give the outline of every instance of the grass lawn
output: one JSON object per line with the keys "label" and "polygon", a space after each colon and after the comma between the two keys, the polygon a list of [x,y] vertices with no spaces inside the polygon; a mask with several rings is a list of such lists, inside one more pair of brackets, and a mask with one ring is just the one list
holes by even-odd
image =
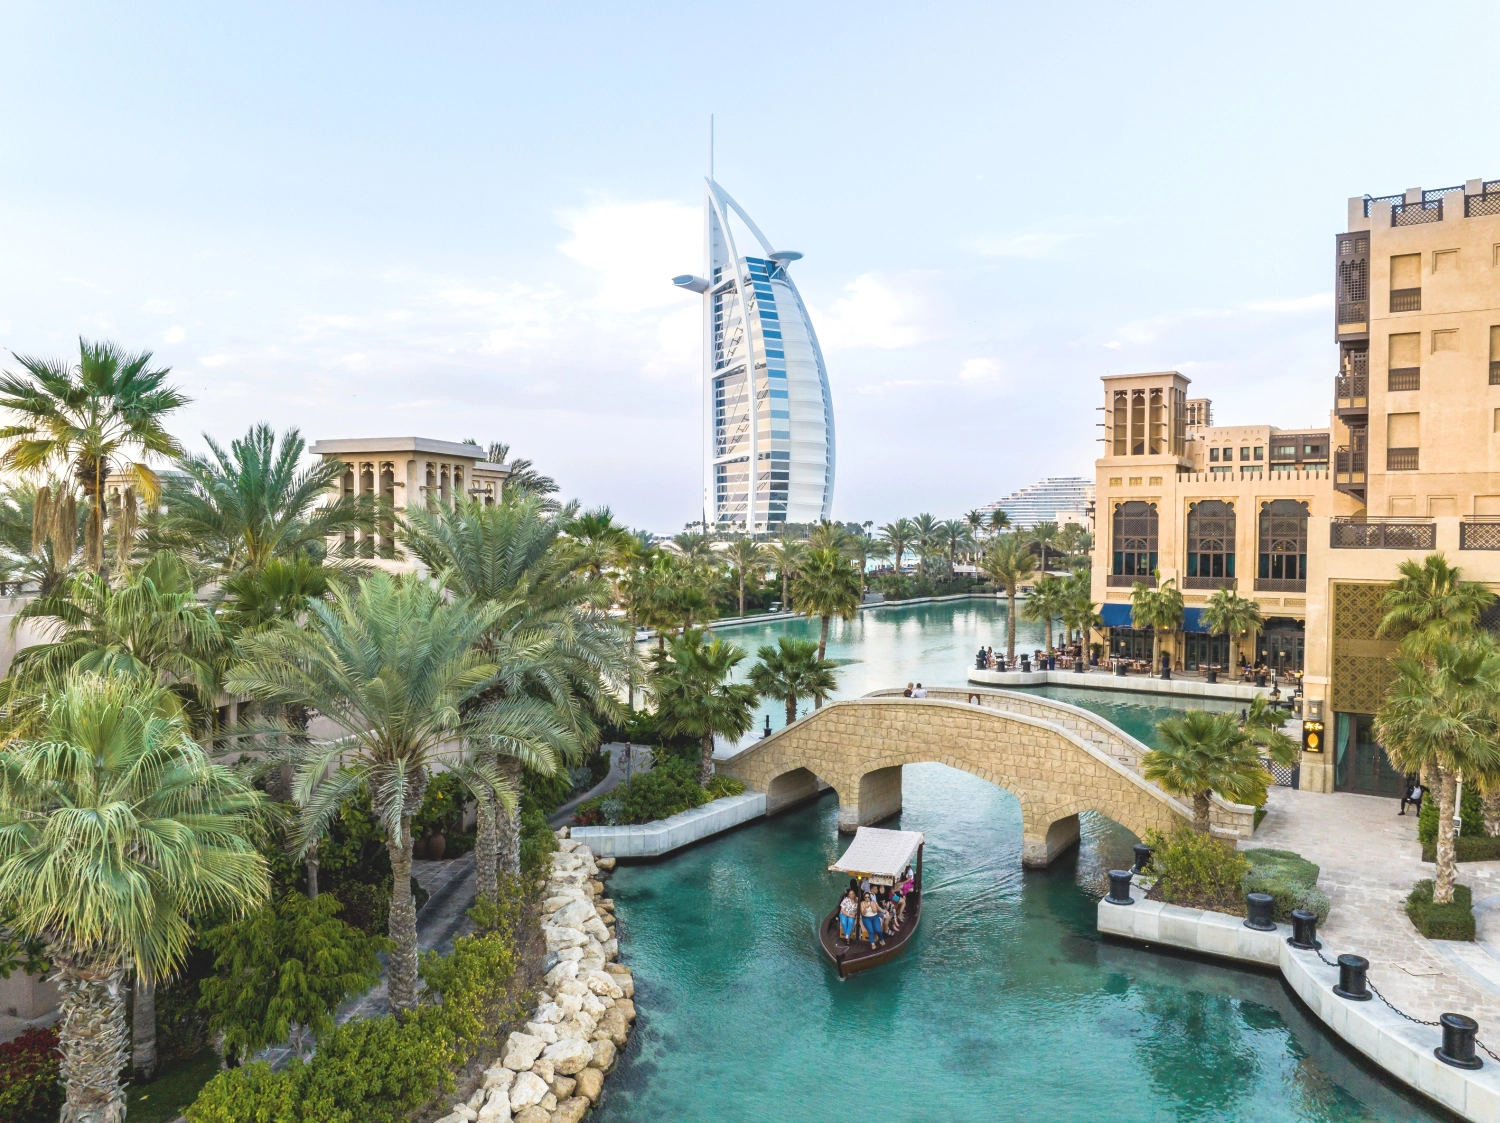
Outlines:
{"label": "grass lawn", "polygon": [[212,1050],[206,1050],[197,1056],[162,1067],[154,1081],[147,1085],[132,1085],[127,1092],[127,1111],[130,1123],[173,1123],[196,1098],[200,1090],[218,1071],[218,1058]]}

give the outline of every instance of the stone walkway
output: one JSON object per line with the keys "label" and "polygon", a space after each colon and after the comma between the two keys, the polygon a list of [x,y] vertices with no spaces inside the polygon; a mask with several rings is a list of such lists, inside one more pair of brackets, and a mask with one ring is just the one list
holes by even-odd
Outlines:
{"label": "stone walkway", "polygon": [[1318,794],[1273,787],[1265,820],[1246,846],[1293,850],[1322,867],[1318,884],[1331,899],[1331,916],[1321,932],[1326,957],[1352,952],[1370,959],[1370,981],[1403,1012],[1431,1022],[1444,1012],[1464,1013],[1480,1021],[1480,1038],[1500,1052],[1500,862],[1461,863],[1457,879],[1472,888],[1479,936],[1475,944],[1424,939],[1404,915],[1404,901],[1415,881],[1434,876],[1434,865],[1422,863],[1414,813],[1399,817],[1396,799],[1339,793]]}

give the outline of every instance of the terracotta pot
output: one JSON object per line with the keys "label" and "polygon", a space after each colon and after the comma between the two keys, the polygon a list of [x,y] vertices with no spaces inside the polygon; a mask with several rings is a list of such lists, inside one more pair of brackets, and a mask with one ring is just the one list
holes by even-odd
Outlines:
{"label": "terracotta pot", "polygon": [[441,833],[435,833],[427,839],[427,855],[430,860],[438,860],[442,859],[446,849],[446,837]]}
{"label": "terracotta pot", "polygon": [[423,838],[417,838],[414,842],[412,853],[415,860],[425,860],[428,856],[428,847],[427,840]]}

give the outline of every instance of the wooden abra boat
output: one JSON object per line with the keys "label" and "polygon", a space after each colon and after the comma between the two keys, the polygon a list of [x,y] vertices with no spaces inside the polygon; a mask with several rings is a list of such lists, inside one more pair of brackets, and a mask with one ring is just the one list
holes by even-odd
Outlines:
{"label": "wooden abra boat", "polygon": [[826,917],[819,931],[820,945],[843,977],[887,962],[902,951],[918,928],[922,899],[922,855],[925,839],[922,833],[859,827],[853,842],[840,860],[828,869],[858,878],[868,878],[873,885],[888,887],[896,885],[908,866],[914,866],[914,889],[908,898],[904,921],[899,932],[887,934],[883,945],[872,949],[862,935],[862,928],[857,920],[853,939],[845,941],[840,927],[838,906]]}

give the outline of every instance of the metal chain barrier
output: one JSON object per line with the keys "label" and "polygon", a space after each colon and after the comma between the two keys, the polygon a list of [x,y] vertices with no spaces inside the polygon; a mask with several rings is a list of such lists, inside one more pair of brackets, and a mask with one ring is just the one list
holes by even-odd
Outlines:
{"label": "metal chain barrier", "polygon": [[[1388,1000],[1369,979],[1367,974],[1365,981],[1366,987],[1391,1010],[1407,1020],[1417,1024],[1432,1027],[1440,1027],[1440,1021],[1428,1021],[1417,1018],[1401,1010]],[[1321,949],[1314,949],[1319,959],[1327,966],[1338,968],[1338,962],[1329,960],[1323,953]],[[1499,1058],[1486,1047],[1479,1043],[1482,1048],[1499,1062]]]}

